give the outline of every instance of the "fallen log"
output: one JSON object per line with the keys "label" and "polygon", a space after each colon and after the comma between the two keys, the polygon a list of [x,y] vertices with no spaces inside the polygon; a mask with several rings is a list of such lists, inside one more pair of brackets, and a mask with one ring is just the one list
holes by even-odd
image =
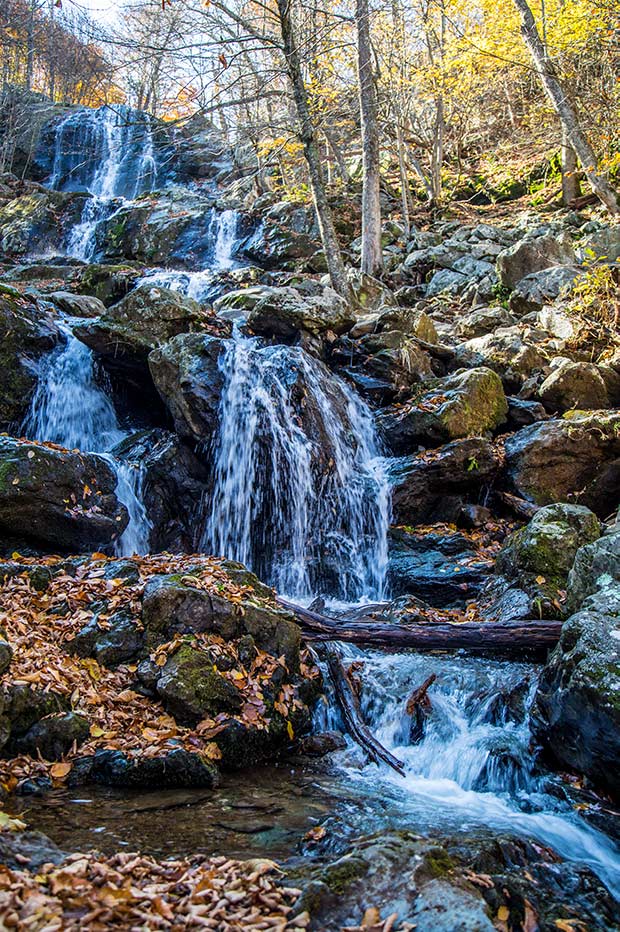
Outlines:
{"label": "fallen log", "polygon": [[366,752],[375,763],[382,761],[402,775],[404,771],[404,764],[390,753],[375,737],[364,722],[362,716],[359,698],[352,684],[350,675],[344,667],[340,653],[335,645],[326,644],[324,648],[330,675],[336,694],[337,701],[342,713],[346,729],[354,739]]}
{"label": "fallen log", "polygon": [[410,729],[409,738],[411,744],[417,744],[423,739],[426,725],[426,721],[432,710],[432,704],[427,694],[429,687],[435,682],[437,675],[433,672],[424,682],[421,686],[413,690],[406,704],[406,713],[412,717]]}
{"label": "fallen log", "polygon": [[518,515],[525,518],[530,519],[540,510],[540,507],[518,496],[505,492],[497,492],[496,494],[499,499],[513,511]]}
{"label": "fallen log", "polygon": [[316,613],[288,601],[278,598],[278,603],[294,614],[307,640],[325,641],[336,640],[379,648],[429,650],[446,650],[465,649],[478,653],[502,652],[508,654],[521,653],[525,651],[542,652],[553,648],[559,640],[562,626],[562,620],[521,619],[507,622],[465,622],[461,623],[425,622],[396,624],[369,619],[350,622]]}

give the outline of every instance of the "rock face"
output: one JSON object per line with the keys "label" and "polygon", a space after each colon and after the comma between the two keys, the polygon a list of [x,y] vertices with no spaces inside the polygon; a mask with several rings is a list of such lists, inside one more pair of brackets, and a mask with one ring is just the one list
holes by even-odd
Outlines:
{"label": "rock face", "polygon": [[490,442],[481,438],[471,438],[452,442],[429,454],[414,455],[393,461],[390,470],[394,519],[397,524],[429,523],[433,521],[455,522],[466,501],[476,501],[484,485],[489,482],[499,467]]}
{"label": "rock face", "polygon": [[223,374],[220,368],[220,363],[226,342],[218,338],[196,334],[181,334],[151,353],[148,360],[149,367],[155,386],[171,415],[177,432],[182,438],[197,441],[203,441],[209,438],[216,427],[221,393],[223,386]]}
{"label": "rock face", "polygon": [[458,372],[439,383],[437,387],[420,395],[410,404],[381,416],[379,420],[380,429],[393,453],[408,453],[416,444],[435,445],[463,437],[480,436],[492,431],[504,422],[508,410],[508,406],[499,375],[485,367]]}
{"label": "rock face", "polygon": [[571,409],[590,410],[602,409],[608,406],[609,400],[605,382],[597,366],[588,363],[565,360],[556,367],[540,386],[539,396],[549,411],[562,413]]}
{"label": "rock face", "polygon": [[27,411],[29,399],[37,381],[37,364],[43,355],[60,342],[62,335],[50,316],[39,311],[36,306],[20,298],[5,295],[0,292],[0,331],[2,338],[0,349],[0,428],[7,429],[12,423],[21,421]]}
{"label": "rock face", "polygon": [[[280,269],[293,266],[300,260],[307,260],[316,252],[320,244],[316,222],[312,211],[304,207],[285,202],[279,202],[258,215],[260,222],[255,223],[255,230],[242,245],[242,254],[251,261],[267,269]],[[258,201],[255,205],[255,210],[259,210],[261,205]]]}
{"label": "rock face", "polygon": [[20,256],[36,250],[41,252],[47,249],[58,249],[73,225],[79,221],[85,196],[78,194],[69,194],[52,191],[36,186],[32,193],[14,199],[0,207],[0,251],[9,255]]}
{"label": "rock face", "polygon": [[122,533],[128,522],[128,513],[114,493],[117,478],[104,458],[91,454],[80,454],[6,437],[0,437],[0,529],[14,539],[27,539],[39,544],[67,550],[95,549],[111,543]]}
{"label": "rock face", "polygon": [[330,287],[318,295],[303,295],[294,288],[268,288],[265,294],[250,311],[247,322],[252,331],[256,334],[287,341],[299,338],[302,333],[321,335],[328,331],[338,334],[343,333],[355,323],[355,315]]}
{"label": "rock face", "polygon": [[569,601],[574,607],[585,596],[578,609],[564,624],[560,640],[543,671],[538,688],[534,713],[534,728],[538,739],[556,760],[564,766],[584,774],[618,798],[620,793],[620,535],[616,533],[581,548],[569,579]]}
{"label": "rock face", "polygon": [[551,420],[529,426],[509,438],[506,443],[506,464],[508,477],[515,491],[528,500],[542,505],[551,503],[576,501],[590,508],[601,517],[606,517],[617,496],[620,472],[620,415],[616,412],[597,412],[592,414],[576,414],[568,418]]}
{"label": "rock face", "polygon": [[208,318],[197,301],[165,288],[143,285],[132,291],[118,303],[112,306],[98,318],[79,325],[75,328],[75,335],[93,350],[116,367],[146,367],[147,358],[150,352],[180,334],[205,330]]}

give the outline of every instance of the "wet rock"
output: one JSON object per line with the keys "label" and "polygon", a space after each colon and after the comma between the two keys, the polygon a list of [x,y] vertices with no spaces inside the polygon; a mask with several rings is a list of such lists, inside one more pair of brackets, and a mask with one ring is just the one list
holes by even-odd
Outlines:
{"label": "wet rock", "polygon": [[101,301],[105,307],[115,304],[125,297],[134,287],[137,281],[143,275],[143,269],[135,265],[91,263],[82,269],[76,286],[77,290],[85,295],[91,295]]}
{"label": "wet rock", "polygon": [[37,871],[42,865],[51,863],[58,864],[65,859],[66,854],[43,833],[35,831],[11,832],[3,831],[0,835],[0,862],[10,870],[26,870]]}
{"label": "wet rock", "polygon": [[22,737],[38,722],[47,716],[69,712],[69,702],[67,697],[57,694],[50,690],[46,692],[34,689],[26,684],[15,683],[4,688],[1,698],[3,709],[3,716],[9,724],[11,739],[18,739]]}
{"label": "wet rock", "polygon": [[486,366],[499,373],[507,391],[518,391],[525,379],[533,373],[543,369],[547,364],[542,345],[547,334],[526,331],[521,327],[502,327],[484,336],[471,339],[460,346],[457,351],[458,358],[463,360],[464,364]]}
{"label": "wet rock", "polygon": [[8,255],[23,256],[36,251],[43,254],[47,249],[54,252],[61,250],[71,227],[80,221],[85,195],[53,191],[36,186],[27,193],[0,206],[0,251]]}
{"label": "wet rock", "polygon": [[30,398],[38,379],[38,364],[42,357],[62,340],[62,335],[51,317],[38,309],[35,304],[3,294],[0,289],[0,331],[2,335],[2,345],[0,349],[0,428],[6,429],[14,422],[20,421],[27,412]]}
{"label": "wet rock", "polygon": [[616,799],[620,796],[620,660],[620,587],[616,581],[610,581],[607,585],[587,597],[579,610],[564,623],[560,639],[541,675],[533,717],[535,736],[550,755],[563,766],[587,776],[596,784],[613,794]]}
{"label": "wet rock", "polygon": [[539,397],[549,411],[562,413],[571,409],[590,410],[603,409],[609,406],[609,401],[605,382],[597,366],[589,363],[564,360],[554,368],[539,388]]}
{"label": "wet rock", "polygon": [[329,753],[346,748],[347,744],[346,740],[340,732],[332,731],[327,731],[311,735],[304,738],[299,745],[299,751],[303,754],[312,757],[322,757]]}
{"label": "wet rock", "polygon": [[507,400],[509,409],[508,414],[508,426],[510,430],[517,430],[521,428],[547,419],[548,415],[543,405],[537,402],[509,396]]}
{"label": "wet rock", "polygon": [[219,784],[219,775],[216,766],[200,754],[186,751],[182,749],[175,749],[164,756],[148,758],[141,757],[131,758],[121,751],[107,750],[99,750],[92,756],[77,759],[67,779],[67,786],[78,786],[86,784],[97,784],[105,786],[142,789],[183,788],[187,787],[212,788]]}
{"label": "wet rock", "polygon": [[89,738],[89,723],[85,717],[75,712],[67,712],[46,717],[38,721],[21,737],[14,741],[14,750],[21,754],[26,754],[36,758],[39,754],[44,760],[53,761],[61,759],[74,745],[78,746]]}
{"label": "wet rock", "polygon": [[104,357],[110,365],[117,367],[140,368],[145,366],[150,351],[166,343],[177,335],[194,331],[202,331],[208,327],[209,319],[199,304],[192,299],[166,288],[152,287],[145,284],[133,290],[118,303],[112,306],[97,319],[78,325],[74,331],[76,336],[98,354]]}
{"label": "wet rock", "polygon": [[190,643],[183,643],[179,649],[169,656],[157,681],[156,690],[166,709],[180,722],[184,724],[195,725],[204,718],[213,718],[220,713],[239,713],[242,706],[241,694],[232,683],[214,668],[213,658],[206,653],[197,649]]}
{"label": "wet rock", "polygon": [[320,295],[303,295],[293,287],[266,289],[265,295],[250,309],[247,321],[249,328],[256,334],[279,340],[289,341],[297,339],[305,332],[318,336],[330,331],[337,334],[343,333],[351,327],[355,321],[355,315],[345,304],[332,289],[328,288]]}
{"label": "wet rock", "polygon": [[567,608],[573,612],[577,611],[588,597],[605,588],[609,585],[620,584],[620,527],[616,523],[611,531],[593,542],[584,545],[578,550],[568,576],[567,593]]}
{"label": "wet rock", "polygon": [[492,569],[492,564],[478,557],[470,542],[464,535],[457,532],[443,535],[431,533],[417,534],[394,528],[390,535],[387,581],[390,591],[394,597],[409,594],[434,606],[441,607],[463,604],[479,591]]}
{"label": "wet rock", "polygon": [[601,526],[599,520],[590,510],[582,506],[563,504],[555,504],[541,508],[528,525],[508,537],[496,560],[496,570],[530,594],[533,602],[539,608],[536,614],[546,617],[561,612],[560,601],[566,588],[567,580],[577,552],[582,545],[593,542],[601,536]]}
{"label": "wet rock", "polygon": [[43,545],[76,551],[104,546],[115,540],[124,530],[128,522],[127,509],[115,498],[116,477],[106,460],[96,455],[75,453],[0,436],[0,529],[16,538],[26,538]]}
{"label": "wet rock", "polygon": [[150,354],[148,361],[150,372],[158,392],[171,415],[177,432],[183,439],[204,442],[209,438],[217,426],[220,398],[223,385],[223,374],[220,367],[220,361],[225,348],[225,341],[218,338],[196,334],[181,334]]}
{"label": "wet rock", "polygon": [[171,638],[175,634],[190,634],[204,632],[217,634],[230,641],[248,634],[252,636],[257,646],[277,657],[284,655],[289,671],[299,670],[300,631],[291,614],[280,609],[263,606],[252,601],[244,600],[237,605],[220,596],[212,595],[176,575],[153,577],[147,584],[144,591],[142,619],[146,632],[148,645],[152,645]]}
{"label": "wet rock", "polygon": [[462,370],[450,376],[431,389],[420,393],[411,403],[395,410],[381,414],[377,419],[379,428],[391,450],[397,454],[407,453],[418,444],[435,445],[459,438],[481,436],[494,430],[505,421],[508,406],[499,375],[489,369],[483,367],[470,370]]}
{"label": "wet rock", "polygon": [[92,657],[105,667],[114,667],[135,658],[142,650],[144,645],[144,634],[133,618],[127,612],[119,611],[107,617],[105,628],[100,626],[96,616],[79,632],[73,640],[67,643],[67,650],[81,657]]}
{"label": "wet rock", "polygon": [[411,456],[390,461],[390,478],[394,519],[399,524],[432,523],[438,521],[454,522],[461,511],[465,502],[475,502],[484,486],[489,483],[500,466],[490,442],[480,437],[455,441],[429,453]]}
{"label": "wet rock", "polygon": [[524,314],[540,310],[545,305],[553,301],[562,295],[568,293],[572,285],[580,274],[579,269],[568,266],[556,266],[527,276],[518,282],[509,299],[510,310],[518,314]]}
{"label": "wet rock", "polygon": [[478,892],[469,891],[442,880],[433,880],[425,884],[412,914],[417,932],[482,932],[495,930],[495,926],[488,916],[485,901]]}
{"label": "wet rock", "polygon": [[529,235],[499,254],[497,258],[497,269],[501,283],[504,287],[513,288],[525,277],[553,266],[574,264],[575,260],[574,250],[570,238],[565,234],[558,237],[550,234]]}
{"label": "wet rock", "polygon": [[310,259],[320,246],[319,238],[313,211],[290,203],[278,202],[260,215],[260,221],[255,230],[240,247],[242,254],[251,261],[267,269],[279,269],[296,266],[298,260]]}
{"label": "wet rock", "polygon": [[126,462],[133,463],[142,473],[142,498],[152,526],[149,537],[150,550],[157,552],[167,550],[171,552],[196,552],[199,547],[200,528],[196,521],[196,509],[207,491],[210,479],[208,464],[197,456],[189,445],[182,442],[174,433],[157,429],[133,436],[114,449],[114,455]]}
{"label": "wet rock", "polygon": [[54,291],[49,294],[49,300],[64,313],[74,317],[93,318],[105,313],[105,305],[97,297],[72,293],[63,291]]}
{"label": "wet rock", "polygon": [[588,414],[576,414],[560,419],[554,419],[527,427],[510,437],[506,443],[506,470],[514,491],[529,501],[543,505],[555,502],[577,502],[588,507],[601,517],[606,517],[610,507],[617,497],[620,472],[620,414],[611,411]]}

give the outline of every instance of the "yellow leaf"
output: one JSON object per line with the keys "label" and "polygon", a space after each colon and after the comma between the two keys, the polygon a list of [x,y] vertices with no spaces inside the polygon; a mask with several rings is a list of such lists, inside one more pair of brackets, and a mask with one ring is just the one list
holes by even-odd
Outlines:
{"label": "yellow leaf", "polygon": [[16,552],[13,552],[11,557],[13,560],[17,560],[21,558],[21,554],[19,552],[15,551]]}
{"label": "yellow leaf", "polygon": [[510,912],[507,906],[503,905],[498,909],[497,915],[497,919],[501,921],[505,921],[509,918]]}
{"label": "yellow leaf", "polygon": [[538,583],[540,585],[545,583],[546,582],[546,578],[544,576],[540,575],[536,577],[536,583]]}
{"label": "yellow leaf", "polygon": [[105,732],[100,726],[96,725],[91,725],[90,730],[90,735],[93,737],[101,737]]}
{"label": "yellow leaf", "polygon": [[294,730],[290,721],[291,720],[287,721],[287,732],[290,739],[293,740],[294,738]]}
{"label": "yellow leaf", "polygon": [[72,764],[68,762],[54,764],[50,769],[50,774],[54,779],[61,780],[68,775],[72,768]]}

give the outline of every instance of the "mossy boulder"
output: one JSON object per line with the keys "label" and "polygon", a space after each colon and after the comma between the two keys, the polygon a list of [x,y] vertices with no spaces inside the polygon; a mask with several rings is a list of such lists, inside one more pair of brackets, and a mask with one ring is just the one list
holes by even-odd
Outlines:
{"label": "mossy boulder", "polygon": [[554,614],[561,610],[559,601],[564,597],[568,576],[578,550],[582,545],[591,543],[600,537],[601,527],[599,520],[590,510],[582,506],[565,504],[554,504],[540,509],[527,526],[513,533],[507,540],[496,561],[496,570],[530,594],[533,601],[539,604],[539,613]]}
{"label": "mossy boulder", "polygon": [[184,644],[167,659],[157,683],[157,693],[167,710],[181,723],[193,725],[207,717],[214,717],[220,713],[239,713],[242,706],[241,694],[232,683],[215,668],[212,657],[207,653],[194,646],[190,641]]}
{"label": "mossy boulder", "polygon": [[392,451],[398,454],[408,453],[419,444],[435,445],[466,437],[479,437],[492,432],[505,421],[508,410],[508,405],[500,377],[489,368],[482,367],[460,371],[435,384],[432,388],[423,390],[407,405],[386,411],[378,420],[381,432]]}
{"label": "mossy boulder", "polygon": [[38,379],[38,364],[42,356],[54,348],[64,338],[49,314],[39,310],[35,303],[0,292],[0,428],[7,429],[12,423],[21,421],[27,412],[30,398]]}
{"label": "mossy boulder", "polygon": [[25,255],[33,251],[43,252],[47,249],[58,251],[62,249],[66,236],[73,225],[79,221],[83,207],[85,196],[81,194],[62,193],[39,187],[0,206],[0,251],[8,255],[18,256]]}
{"label": "mossy boulder", "polygon": [[17,738],[27,733],[31,727],[44,717],[58,713],[65,713],[69,711],[70,705],[68,698],[51,690],[47,691],[38,690],[26,684],[17,683],[6,686],[2,691],[1,700],[4,707],[4,713],[10,722],[12,735]]}
{"label": "mossy boulder", "polygon": [[87,265],[81,272],[76,288],[80,294],[91,295],[101,301],[106,307],[115,304],[125,297],[134,287],[137,281],[143,275],[143,269],[139,266],[120,264],[94,264]]}
{"label": "mossy boulder", "polygon": [[620,585],[620,523],[615,523],[616,530],[601,537],[592,543],[586,544],[578,550],[568,577],[567,590],[567,606],[572,611],[577,611],[589,596],[614,584]]}
{"label": "mossy boulder", "polygon": [[117,479],[108,462],[101,456],[71,452],[5,436],[0,438],[0,529],[15,539],[32,541],[40,545],[76,551],[104,546],[118,538],[128,523],[128,512],[115,495]]}
{"label": "mossy boulder", "polygon": [[146,368],[149,353],[179,334],[205,330],[209,323],[209,318],[198,303],[192,299],[169,289],[145,285],[138,287],[96,319],[79,324],[75,329],[75,335],[94,351],[116,367]]}
{"label": "mossy boulder", "polygon": [[523,498],[540,505],[556,502],[572,502],[585,505],[601,517],[606,517],[617,502],[618,489],[620,485],[620,411],[598,411],[570,413],[561,419],[553,419],[526,427],[508,438],[505,444],[507,477],[514,491]]}
{"label": "mossy boulder", "polygon": [[[277,657],[284,656],[289,671],[295,672],[299,669],[300,631],[291,613],[267,604],[262,604],[256,589],[237,603],[194,585],[190,576],[165,575],[152,578],[146,585],[143,598],[142,618],[149,648],[170,639],[176,634],[212,633],[229,640],[251,635],[259,648]],[[233,580],[241,584],[241,576],[235,575]]]}

